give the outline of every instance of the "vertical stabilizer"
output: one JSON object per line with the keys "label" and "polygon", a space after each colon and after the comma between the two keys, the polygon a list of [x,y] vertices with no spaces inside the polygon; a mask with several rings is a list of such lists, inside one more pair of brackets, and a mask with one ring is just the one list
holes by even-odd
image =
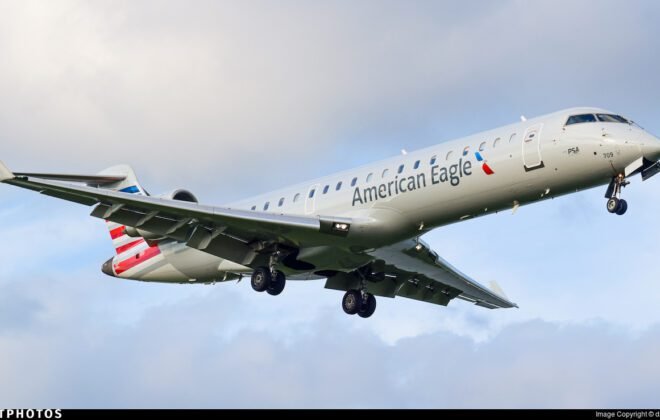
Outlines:
{"label": "vertical stabilizer", "polygon": [[[121,164],[105,169],[96,175],[123,176],[124,180],[108,184],[99,185],[90,183],[89,185],[104,189],[109,189],[135,195],[149,195],[141,186],[134,171],[129,165]],[[143,238],[127,236],[125,230],[125,226],[109,221],[105,221],[116,252],[118,254],[128,251],[145,242]]]}

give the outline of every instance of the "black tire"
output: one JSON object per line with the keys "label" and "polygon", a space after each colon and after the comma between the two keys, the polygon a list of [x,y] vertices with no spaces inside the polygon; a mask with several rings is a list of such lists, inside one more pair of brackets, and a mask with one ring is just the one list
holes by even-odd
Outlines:
{"label": "black tire", "polygon": [[363,302],[359,311],[358,310],[358,315],[363,318],[368,318],[373,315],[376,309],[376,299],[373,294],[369,293],[367,296],[366,302]]}
{"label": "black tire", "polygon": [[342,307],[345,313],[351,315],[356,314],[359,310],[361,306],[361,292],[357,290],[351,289],[346,292],[342,300]]}
{"label": "black tire", "polygon": [[261,292],[266,291],[271,283],[271,274],[269,269],[265,267],[259,267],[252,273],[251,284],[252,288],[257,292]]}
{"label": "black tire", "polygon": [[624,199],[620,200],[619,199],[619,203],[618,208],[616,212],[617,215],[624,215],[626,212],[628,208],[628,206],[626,200],[622,200]]}
{"label": "black tire", "polygon": [[268,288],[267,289],[267,293],[273,296],[279,295],[284,289],[286,284],[286,278],[284,273],[280,271],[276,271],[275,275],[272,279]]}
{"label": "black tire", "polygon": [[608,212],[615,214],[619,208],[619,206],[620,200],[614,197],[612,197],[607,201],[607,205],[606,205]]}

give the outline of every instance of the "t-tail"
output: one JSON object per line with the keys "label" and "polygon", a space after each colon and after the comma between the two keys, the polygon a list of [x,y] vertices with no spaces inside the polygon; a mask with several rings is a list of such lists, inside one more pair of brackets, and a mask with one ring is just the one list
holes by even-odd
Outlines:
{"label": "t-tail", "polygon": [[[127,230],[126,226],[106,220],[106,225],[116,254],[102,265],[102,272],[113,277],[121,275],[129,270],[133,271],[142,269],[154,262],[154,258],[162,253],[157,244],[149,242],[138,235],[132,235]],[[100,171],[97,175],[109,179],[116,179],[112,182],[88,182],[87,185],[134,195],[149,196],[148,192],[141,186],[133,169],[128,165],[121,164]]]}
{"label": "t-tail", "polygon": [[[108,168],[98,173],[99,176],[115,177],[120,180],[109,183],[98,183],[88,182],[88,185],[111,190],[122,192],[129,194],[147,196],[149,195],[140,184],[134,171],[129,165],[122,164]],[[132,237],[126,234],[126,227],[120,224],[106,220],[106,225],[109,231],[113,246],[118,256],[131,250],[140,245],[144,245],[145,241],[142,237]],[[110,265],[109,269],[104,268],[104,273],[114,275]]]}

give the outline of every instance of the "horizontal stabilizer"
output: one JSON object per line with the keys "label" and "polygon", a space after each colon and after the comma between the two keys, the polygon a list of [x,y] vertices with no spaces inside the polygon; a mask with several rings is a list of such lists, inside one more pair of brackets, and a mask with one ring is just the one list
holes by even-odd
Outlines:
{"label": "horizontal stabilizer", "polygon": [[40,173],[16,173],[15,176],[22,177],[45,179],[59,181],[76,182],[85,183],[89,185],[103,185],[110,184],[122,181],[126,178],[126,176],[118,175],[90,175],[68,174]]}
{"label": "horizontal stabilizer", "polygon": [[11,179],[12,179],[16,176],[4,165],[4,163],[0,161],[0,182],[5,181]]}

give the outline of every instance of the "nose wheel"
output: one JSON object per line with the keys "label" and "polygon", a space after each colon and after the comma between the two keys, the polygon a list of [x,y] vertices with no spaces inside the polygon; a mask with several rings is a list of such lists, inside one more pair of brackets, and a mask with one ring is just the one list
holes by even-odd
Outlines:
{"label": "nose wheel", "polygon": [[625,200],[620,198],[622,189],[629,184],[624,175],[620,174],[613,178],[606,193],[606,198],[608,198],[606,206],[609,213],[620,215],[625,214],[628,208],[628,204]]}
{"label": "nose wheel", "polygon": [[615,197],[611,197],[607,202],[607,208],[608,212],[619,215],[622,215],[626,213],[628,206],[626,200],[620,199]]}

